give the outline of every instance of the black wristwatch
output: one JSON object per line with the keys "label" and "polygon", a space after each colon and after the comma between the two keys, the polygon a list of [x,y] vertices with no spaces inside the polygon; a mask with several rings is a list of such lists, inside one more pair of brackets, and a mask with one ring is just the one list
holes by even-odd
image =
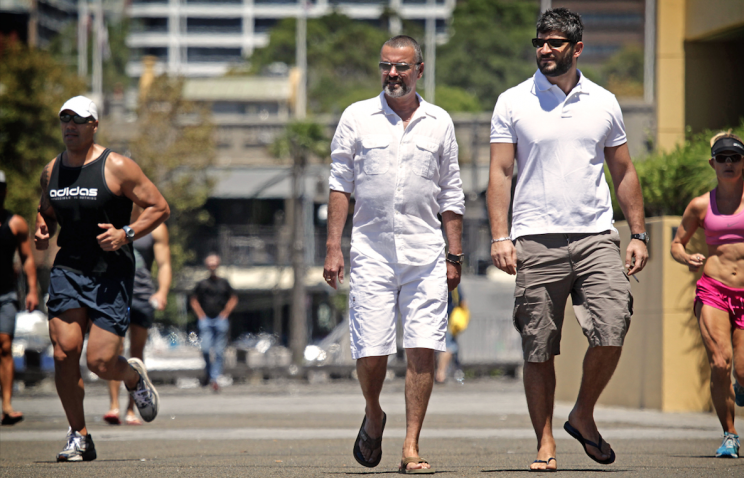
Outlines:
{"label": "black wristwatch", "polygon": [[636,239],[643,241],[647,246],[649,244],[650,238],[648,234],[649,233],[643,232],[645,233],[635,234],[631,234],[631,240]]}
{"label": "black wristwatch", "polygon": [[457,254],[447,253],[446,257],[446,261],[454,264],[461,265],[463,264],[464,258],[464,254]]}
{"label": "black wristwatch", "polygon": [[130,226],[126,225],[121,228],[125,232],[126,238],[129,243],[133,242],[135,234],[135,232]]}

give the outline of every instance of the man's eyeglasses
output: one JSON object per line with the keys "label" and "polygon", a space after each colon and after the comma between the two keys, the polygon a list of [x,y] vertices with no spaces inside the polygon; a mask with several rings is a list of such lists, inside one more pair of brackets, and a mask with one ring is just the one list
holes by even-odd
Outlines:
{"label": "man's eyeglasses", "polygon": [[68,123],[72,120],[76,124],[85,124],[91,122],[96,120],[93,116],[83,117],[79,115],[72,115],[64,113],[59,116],[61,122]]}
{"label": "man's eyeglasses", "polygon": [[742,159],[742,155],[737,153],[733,154],[719,154],[714,157],[715,161],[722,164],[727,162],[736,163],[740,162]]}
{"label": "man's eyeglasses", "polygon": [[383,61],[379,63],[379,67],[381,71],[386,72],[391,71],[392,67],[395,67],[397,72],[405,72],[412,68],[417,66],[421,64],[421,61],[413,64],[403,63],[392,63]]}
{"label": "man's eyeglasses", "polygon": [[547,39],[533,38],[532,43],[533,47],[538,48],[542,48],[547,42],[551,48],[559,48],[565,43],[575,43],[570,40],[566,39],[555,38]]}

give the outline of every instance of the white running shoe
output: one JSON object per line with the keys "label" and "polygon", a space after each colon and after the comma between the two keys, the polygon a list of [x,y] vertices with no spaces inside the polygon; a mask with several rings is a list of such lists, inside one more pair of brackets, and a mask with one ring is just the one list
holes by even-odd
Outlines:
{"label": "white running shoe", "polygon": [[71,428],[68,428],[67,439],[67,443],[64,449],[56,456],[57,462],[66,462],[89,461],[95,460],[97,456],[95,448],[90,434],[83,436],[78,432],[72,432]]}
{"label": "white running shoe", "polygon": [[159,396],[157,391],[148,377],[146,369],[142,361],[137,358],[130,358],[128,361],[129,365],[139,374],[140,378],[135,388],[128,391],[139,411],[140,415],[144,421],[151,422],[157,416],[159,405]]}

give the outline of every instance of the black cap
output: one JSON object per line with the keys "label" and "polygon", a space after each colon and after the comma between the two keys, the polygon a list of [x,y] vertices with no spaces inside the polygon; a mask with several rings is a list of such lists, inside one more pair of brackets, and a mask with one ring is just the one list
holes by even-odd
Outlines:
{"label": "black cap", "polygon": [[744,155],[744,146],[741,141],[734,138],[729,137],[725,137],[717,140],[711,148],[712,157],[722,152],[727,151],[733,151],[738,153]]}

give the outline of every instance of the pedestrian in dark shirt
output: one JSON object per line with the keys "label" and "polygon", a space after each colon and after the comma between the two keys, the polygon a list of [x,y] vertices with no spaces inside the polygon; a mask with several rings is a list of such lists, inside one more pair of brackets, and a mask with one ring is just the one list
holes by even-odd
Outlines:
{"label": "pedestrian in dark shirt", "polygon": [[[206,381],[216,393],[219,389],[217,379],[222,373],[224,351],[227,344],[227,337],[229,326],[228,317],[237,304],[238,298],[227,280],[216,275],[216,271],[220,264],[220,256],[213,252],[205,260],[205,265],[210,273],[210,277],[199,282],[192,293],[190,304],[199,319],[198,324],[202,350],[206,365]],[[213,348],[214,352],[214,362],[210,358],[210,352]]]}

